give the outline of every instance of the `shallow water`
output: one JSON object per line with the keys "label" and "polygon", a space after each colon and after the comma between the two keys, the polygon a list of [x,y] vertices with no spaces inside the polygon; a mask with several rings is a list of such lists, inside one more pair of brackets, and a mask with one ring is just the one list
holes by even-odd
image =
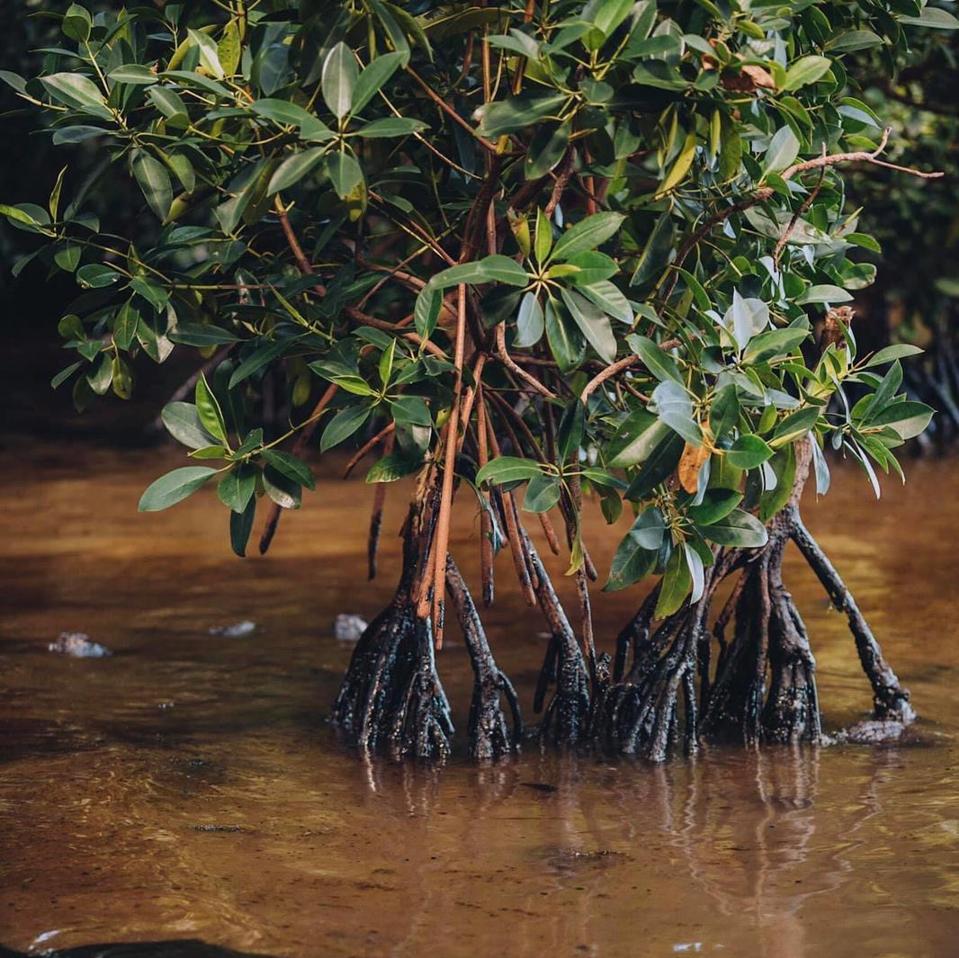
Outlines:
{"label": "shallow water", "polygon": [[[833,492],[822,504],[806,503],[807,519],[849,582],[923,717],[907,742],[879,747],[716,749],[662,766],[527,752],[519,759],[484,769],[456,760],[443,770],[362,762],[340,747],[322,720],[352,649],[330,635],[336,612],[374,613],[392,591],[399,542],[385,533],[381,580],[366,588],[363,535],[372,491],[361,483],[325,478],[299,514],[285,517],[270,557],[239,561],[228,551],[225,510],[206,493],[159,517],[136,514],[138,493],[160,470],[155,454],[103,451],[61,445],[7,449],[0,531],[0,945],[32,952],[96,943],[190,939],[266,956],[572,955],[883,956],[952,956],[959,953],[959,712],[955,692],[959,658],[955,547],[959,521],[954,462],[913,464],[906,489],[889,480],[883,503],[875,504],[860,473],[838,469]],[[838,728],[866,714],[870,697],[842,617],[829,610],[814,578],[793,554],[787,576],[814,638],[826,726]],[[515,679],[527,704],[543,650],[542,623],[512,588],[509,558],[497,562],[499,598],[485,619],[500,663]],[[462,728],[469,696],[468,660],[455,635],[438,663]],[[116,652],[108,659],[71,660],[45,651],[62,630],[81,630]],[[596,596],[597,635],[615,635],[638,595]],[[452,549],[475,582],[474,517],[463,510]],[[258,624],[251,637],[210,636],[209,628],[248,619]],[[590,536],[599,565],[608,561],[616,536],[597,527]],[[394,491],[383,529],[396,530],[404,509],[404,492]]]}

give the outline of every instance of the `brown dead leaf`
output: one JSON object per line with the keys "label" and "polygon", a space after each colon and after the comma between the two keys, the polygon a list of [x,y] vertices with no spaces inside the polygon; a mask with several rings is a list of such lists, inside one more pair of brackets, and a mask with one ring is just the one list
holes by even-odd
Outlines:
{"label": "brown dead leaf", "polygon": [[833,307],[827,311],[824,322],[821,340],[821,347],[824,351],[830,344],[840,347],[845,345],[843,330],[851,326],[855,314],[853,309],[848,306]]}
{"label": "brown dead leaf", "polygon": [[709,458],[710,454],[705,445],[697,446],[686,442],[678,467],[678,474],[681,486],[687,492],[693,494],[697,491],[699,474],[703,465]]}
{"label": "brown dead leaf", "polygon": [[726,88],[733,91],[751,93],[760,88],[775,89],[775,83],[770,73],[762,67],[755,65],[743,65],[738,73],[730,70],[725,71],[722,76],[722,85]]}

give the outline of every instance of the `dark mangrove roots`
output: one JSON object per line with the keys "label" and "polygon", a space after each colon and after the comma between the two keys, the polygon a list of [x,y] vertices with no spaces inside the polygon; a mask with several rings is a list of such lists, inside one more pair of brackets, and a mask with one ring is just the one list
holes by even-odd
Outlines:
{"label": "dark mangrove roots", "polygon": [[[468,723],[468,748],[470,757],[481,760],[495,759],[518,749],[523,733],[523,724],[517,695],[509,679],[496,664],[475,604],[463,578],[452,557],[447,558],[447,587],[458,617],[474,673],[474,684]],[[512,728],[502,707],[504,697],[510,712]]]}
{"label": "dark mangrove roots", "polygon": [[450,753],[453,728],[449,706],[436,669],[431,620],[416,615],[414,587],[422,561],[419,511],[414,507],[410,512],[404,532],[403,568],[396,592],[390,604],[372,621],[359,640],[333,707],[331,721],[349,741],[365,752],[384,750],[398,758],[443,759]]}
{"label": "dark mangrove roots", "polygon": [[[541,741],[550,744],[572,746],[584,740],[588,731],[591,702],[590,683],[585,660],[575,635],[537,551],[524,529],[522,533],[522,541],[529,565],[531,581],[537,602],[550,630],[550,637],[535,693],[534,711],[544,715],[539,730]],[[549,689],[555,683],[554,694],[543,711]]]}
{"label": "dark mangrove roots", "polygon": [[[846,613],[864,671],[873,688],[875,717],[907,724],[915,718],[907,692],[883,657],[881,649],[844,582],[802,522],[796,498],[770,523],[768,544],[760,550],[720,550],[707,572],[703,597],[652,627],[656,593],[651,594],[618,638],[613,684],[600,691],[593,714],[590,737],[597,746],[662,762],[681,739],[687,754],[694,752],[702,739],[739,739],[747,744],[821,742],[823,737],[816,681],[816,665],[805,624],[783,581],[782,564],[786,544],[794,542],[819,579],[836,608]],[[721,582],[737,577],[723,606],[710,624],[712,606]],[[734,634],[727,640],[726,632],[732,622]],[[713,648],[719,649],[713,666]]]}

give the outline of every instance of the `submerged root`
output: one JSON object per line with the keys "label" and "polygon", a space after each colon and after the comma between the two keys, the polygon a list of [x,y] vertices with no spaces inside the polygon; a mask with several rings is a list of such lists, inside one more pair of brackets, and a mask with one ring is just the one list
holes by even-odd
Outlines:
{"label": "submerged root", "polygon": [[[483,761],[495,760],[518,749],[523,734],[523,724],[516,692],[508,677],[498,667],[493,656],[481,621],[474,602],[463,578],[452,557],[447,558],[447,587],[456,611],[474,672],[474,683],[468,723],[469,757]],[[509,708],[512,728],[503,707],[503,698]]]}

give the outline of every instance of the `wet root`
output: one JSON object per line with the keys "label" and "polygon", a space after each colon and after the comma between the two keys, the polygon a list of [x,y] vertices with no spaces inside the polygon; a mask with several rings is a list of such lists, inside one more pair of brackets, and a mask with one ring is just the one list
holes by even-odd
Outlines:
{"label": "wet root", "polygon": [[[495,662],[480,618],[469,590],[452,557],[447,557],[447,588],[456,611],[473,669],[474,681],[468,726],[468,749],[470,757],[481,761],[495,760],[518,749],[523,733],[523,724],[517,695],[511,682]],[[511,726],[503,706],[503,699],[510,711]]]}

